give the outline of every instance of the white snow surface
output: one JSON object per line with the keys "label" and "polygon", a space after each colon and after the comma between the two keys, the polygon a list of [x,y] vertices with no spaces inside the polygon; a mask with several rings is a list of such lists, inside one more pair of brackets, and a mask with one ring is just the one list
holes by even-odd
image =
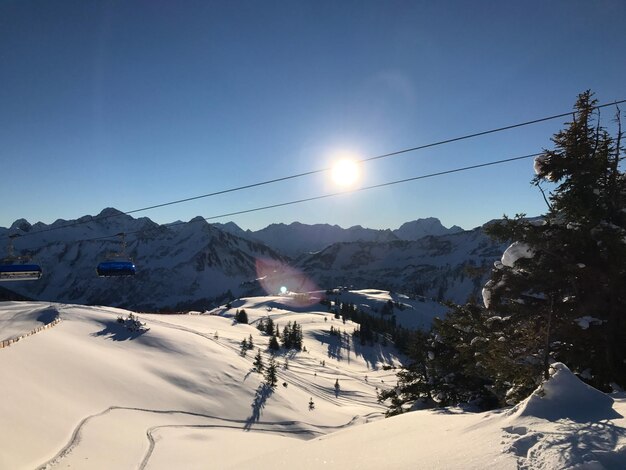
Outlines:
{"label": "white snow surface", "polygon": [[508,267],[513,268],[515,264],[519,259],[524,258],[531,258],[535,255],[532,249],[527,243],[517,241],[511,244],[505,251],[502,256],[501,261],[503,265]]}
{"label": "white snow surface", "polygon": [[[552,378],[523,403],[505,412],[467,413],[455,408],[417,411],[382,420],[383,407],[376,402],[376,389],[394,384],[394,370],[383,370],[382,365],[398,365],[398,357],[388,348],[340,344],[328,332],[331,325],[350,331],[354,324],[343,324],[315,307],[292,309],[290,297],[258,297],[235,301],[231,310],[220,308],[205,314],[167,315],[138,315],[149,329],[143,333],[129,332],[115,320],[128,312],[114,308],[27,302],[0,302],[0,325],[4,336],[25,333],[41,324],[41,312],[59,312],[61,322],[0,350],[0,366],[5,380],[0,408],[0,469],[48,468],[115,469],[227,468],[282,469],[354,468],[365,469],[544,469],[559,468],[626,469],[626,396],[608,396],[583,384],[563,365],[554,364]],[[245,357],[239,355],[239,342],[250,335],[263,351],[269,341],[253,324],[269,314],[281,326],[294,319],[302,326],[307,352],[288,352],[289,369],[279,368],[279,386],[271,393],[261,385],[262,379],[251,367],[254,350]],[[252,325],[236,324],[232,318],[237,308],[245,308]],[[337,395],[333,385],[338,378],[341,387]],[[316,408],[307,408],[312,397]],[[284,353],[277,360],[284,363]]]}
{"label": "white snow surface", "polygon": [[344,290],[335,288],[335,293],[326,296],[331,302],[352,303],[361,310],[373,316],[378,316],[390,299],[394,304],[393,315],[395,315],[397,324],[407,328],[428,330],[432,324],[434,318],[444,318],[448,308],[440,303],[428,298],[418,296],[411,298],[405,295],[377,289]]}
{"label": "white snow surface", "polygon": [[596,318],[588,315],[575,319],[576,323],[578,324],[580,328],[584,330],[588,329],[591,325],[601,325],[604,321],[601,319]]}

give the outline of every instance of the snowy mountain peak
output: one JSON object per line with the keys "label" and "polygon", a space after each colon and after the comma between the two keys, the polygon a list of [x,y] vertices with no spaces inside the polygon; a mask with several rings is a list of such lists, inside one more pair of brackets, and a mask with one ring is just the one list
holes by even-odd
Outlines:
{"label": "snowy mountain peak", "polygon": [[193,218],[187,223],[192,224],[198,224],[198,226],[206,226],[211,225],[201,216],[197,216]]}
{"label": "snowy mountain peak", "polygon": [[27,220],[22,218],[17,220],[10,226],[10,230],[13,231],[21,231],[26,232],[30,231],[30,230],[32,226]]}
{"label": "snowy mountain peak", "polygon": [[117,209],[110,207],[109,207],[104,209],[95,217],[100,218],[104,218],[115,217],[124,215],[125,214]]}
{"label": "snowy mountain peak", "polygon": [[389,230],[379,230],[364,228],[358,225],[345,229],[337,225],[323,224],[317,224],[309,225],[298,222],[294,222],[288,225],[284,224],[272,224],[265,228],[255,232],[245,232],[249,238],[260,241],[269,246],[292,257],[296,257],[307,253],[319,251],[335,243],[359,241],[387,241],[397,239]]}
{"label": "snowy mountain peak", "polygon": [[424,218],[405,223],[392,232],[399,238],[405,240],[417,240],[420,238],[427,236],[437,236],[461,232],[463,229],[455,225],[449,229],[442,225],[439,219],[432,217]]}
{"label": "snowy mountain peak", "polygon": [[214,226],[226,232],[237,236],[244,237],[246,236],[246,232],[237,225],[233,221],[222,224],[223,223],[217,223],[211,224]]}

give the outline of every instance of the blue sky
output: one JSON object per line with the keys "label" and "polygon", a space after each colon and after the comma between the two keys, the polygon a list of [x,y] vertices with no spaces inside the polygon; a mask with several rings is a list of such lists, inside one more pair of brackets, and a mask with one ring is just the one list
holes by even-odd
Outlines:
{"label": "blue sky", "polygon": [[[2,1],[0,5],[0,159],[2,171],[0,225],[6,227],[19,218],[50,223],[59,218],[71,219],[112,206],[124,211],[330,166],[337,151],[353,151],[363,158],[570,110],[578,93],[591,88],[601,103],[626,98],[626,37],[623,33],[626,5],[622,0],[578,1],[254,1]],[[538,190],[530,185],[533,164],[530,160],[224,219],[255,230],[274,222],[326,223],[385,228],[422,217],[439,217],[444,224],[470,228],[505,214],[545,212],[545,205]],[[564,119],[364,164],[362,184],[368,185],[540,151],[563,123]],[[222,214],[336,191],[326,173],[305,178],[141,213],[160,223]]]}

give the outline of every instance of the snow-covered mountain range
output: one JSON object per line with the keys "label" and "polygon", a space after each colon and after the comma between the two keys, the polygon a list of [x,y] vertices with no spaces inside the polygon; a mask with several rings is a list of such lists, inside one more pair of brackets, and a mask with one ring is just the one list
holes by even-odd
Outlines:
{"label": "snow-covered mountain range", "polygon": [[438,219],[432,217],[408,222],[395,230],[379,230],[364,228],[358,225],[345,229],[337,225],[321,224],[308,225],[297,222],[289,224],[272,224],[258,231],[244,230],[231,222],[224,224],[214,224],[218,227],[235,235],[264,243],[272,248],[293,258],[306,254],[319,251],[335,243],[356,242],[386,242],[398,240],[417,240],[429,235],[441,235],[460,232],[464,230],[456,225],[450,228],[444,227]]}
{"label": "snow-covered mountain range", "polygon": [[362,288],[369,286],[440,300],[451,300],[458,303],[464,303],[470,296],[479,294],[494,261],[499,258],[506,247],[490,239],[480,227],[474,230],[438,236],[428,236],[414,241],[400,240],[385,242],[368,242],[336,243],[321,251],[299,259],[297,265],[302,271],[322,285],[338,285]]}
{"label": "snow-covered mountain range", "polygon": [[[96,216],[86,216],[74,221],[59,220],[49,225],[18,220],[9,228],[0,228],[0,243],[7,243],[9,233],[22,235],[15,240],[15,252],[28,255],[43,267],[44,275],[41,280],[5,283],[5,287],[31,299],[131,307],[142,310],[207,308],[229,296],[273,294],[283,286],[291,290],[314,287],[325,289],[341,285],[356,288],[378,287],[409,294],[463,302],[470,295],[479,293],[489,266],[501,255],[503,248],[486,237],[480,228],[465,232],[458,227],[445,228],[436,218],[422,219],[407,223],[396,230],[373,230],[357,226],[346,229],[332,225],[274,224],[255,232],[245,231],[234,224],[209,224],[200,217],[175,225],[159,225],[147,218],[135,218],[109,207]],[[117,233],[126,233],[126,253],[138,265],[135,278],[97,278],[95,266],[122,247]],[[478,277],[469,277],[468,268],[474,269]]]}

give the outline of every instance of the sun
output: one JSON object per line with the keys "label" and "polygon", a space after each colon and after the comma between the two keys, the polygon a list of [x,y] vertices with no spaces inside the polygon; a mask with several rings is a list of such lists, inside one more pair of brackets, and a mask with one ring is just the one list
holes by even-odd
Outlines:
{"label": "sun", "polygon": [[357,161],[350,159],[340,159],[332,166],[331,173],[331,178],[336,185],[347,188],[353,186],[358,180],[360,176],[360,168]]}

